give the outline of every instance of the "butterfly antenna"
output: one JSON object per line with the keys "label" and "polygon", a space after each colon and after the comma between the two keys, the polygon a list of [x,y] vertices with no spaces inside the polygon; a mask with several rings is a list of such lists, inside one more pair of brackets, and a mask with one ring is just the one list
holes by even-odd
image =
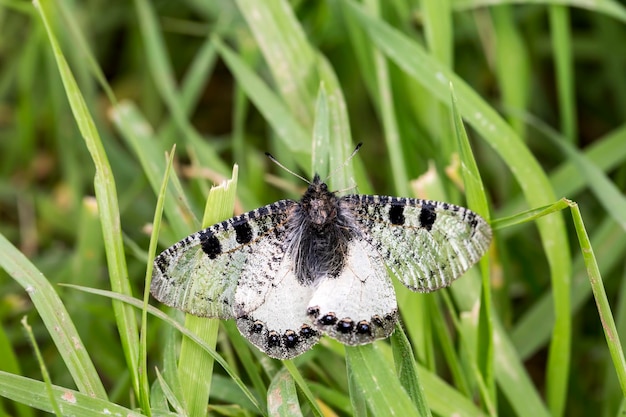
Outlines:
{"label": "butterfly antenna", "polygon": [[338,171],[346,166],[357,153],[360,149],[363,144],[362,142],[361,142],[357,144],[355,148],[351,154],[345,161],[345,162],[338,167],[333,170],[324,180],[324,183]]}
{"label": "butterfly antenna", "polygon": [[302,180],[311,186],[311,182],[293,171],[286,167],[282,164],[272,155],[268,152],[265,152],[265,155],[274,163],[289,173]]}

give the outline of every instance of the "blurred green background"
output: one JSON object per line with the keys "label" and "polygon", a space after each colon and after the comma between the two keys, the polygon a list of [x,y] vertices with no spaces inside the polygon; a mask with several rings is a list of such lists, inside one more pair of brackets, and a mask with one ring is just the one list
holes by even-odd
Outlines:
{"label": "blurred green background", "polygon": [[[198,228],[208,188],[229,177],[233,163],[240,165],[236,212],[247,211],[282,198],[298,198],[304,184],[274,167],[263,154],[269,150],[285,165],[311,177],[311,137],[320,80],[324,82],[331,109],[331,168],[339,165],[356,141],[365,143],[354,164],[358,192],[411,196],[425,183],[409,183],[430,169],[439,181],[417,196],[465,204],[459,167],[454,165],[457,146],[450,103],[449,80],[453,83],[494,220],[567,197],[579,203],[621,337],[626,329],[626,289],[623,283],[626,248],[624,200],[626,169],[626,8],[617,1],[489,1],[485,0],[313,1],[44,1],[51,26],[96,126],[116,187],[129,286],[138,299],[143,292],[151,228],[166,151],[177,145],[174,167],[193,214],[165,212],[159,251]],[[544,415],[618,415],[624,402],[582,261],[569,210],[551,216],[541,233],[532,222],[499,230],[490,260],[491,303],[489,309],[503,331],[476,344],[491,366],[467,352],[448,316],[457,314],[463,323],[472,307],[453,294],[452,308],[438,295],[402,294],[400,308],[418,363],[471,403],[462,410],[488,412],[471,369],[473,363],[482,371],[498,415],[531,415],[523,403],[536,404]],[[111,284],[94,185],[95,166],[73,114],[42,19],[31,1],[0,0],[0,232],[44,274],[64,303],[112,403],[131,408],[138,406],[115,316],[109,299],[55,285],[62,282],[110,290]],[[73,390],[77,386],[27,294],[4,264],[0,274],[0,370],[42,381],[39,365],[20,320],[27,315],[53,383]],[[357,415],[343,374],[334,377],[333,368],[344,369],[340,346],[319,347],[298,366],[328,415]],[[160,367],[165,344],[164,325],[151,318],[147,349],[150,384],[155,381],[154,366]],[[256,414],[233,389],[211,394],[215,413]],[[513,381],[497,375],[507,367],[498,358],[515,358],[525,372],[518,393]],[[37,415],[41,412],[0,399],[0,415]],[[252,349],[265,383],[271,380],[280,364],[269,365]],[[217,347],[237,369],[241,360],[222,336]],[[436,404],[436,387],[425,380],[426,397]],[[244,371],[241,378],[263,399],[264,395]],[[415,313],[438,315],[442,328]],[[515,349],[502,357],[500,336]],[[476,324],[461,323],[480,339]],[[445,406],[432,406],[435,415],[446,415]],[[368,25],[358,10],[377,22]]]}

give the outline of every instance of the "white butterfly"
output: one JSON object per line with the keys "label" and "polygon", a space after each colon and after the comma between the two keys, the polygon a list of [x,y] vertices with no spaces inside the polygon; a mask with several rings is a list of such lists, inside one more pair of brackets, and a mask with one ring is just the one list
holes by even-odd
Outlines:
{"label": "white butterfly", "polygon": [[308,350],[325,334],[345,344],[358,345],[388,337],[394,329],[398,314],[395,294],[387,268],[412,291],[429,292],[448,285],[476,263],[488,249],[491,239],[491,229],[484,219],[466,208],[442,202],[386,196],[354,195],[338,196],[316,175],[300,201],[282,200],[232,218],[188,236],[156,257],[150,293],[159,301],[194,315],[224,319],[235,318],[241,334],[269,356],[280,359],[292,358]]}

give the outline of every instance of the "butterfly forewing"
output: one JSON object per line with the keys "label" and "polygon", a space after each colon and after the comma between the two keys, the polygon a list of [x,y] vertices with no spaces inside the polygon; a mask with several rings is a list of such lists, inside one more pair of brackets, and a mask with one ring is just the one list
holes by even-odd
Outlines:
{"label": "butterfly forewing", "polygon": [[[257,254],[259,245],[267,246],[270,241],[280,245],[289,213],[289,208],[298,203],[288,200],[283,200],[225,221],[193,234],[170,247],[156,257],[151,285],[151,293],[157,300],[191,314],[204,317],[229,318],[235,317],[233,309],[235,293],[241,275],[251,274],[249,264]],[[252,271],[253,275],[263,271]]]}
{"label": "butterfly forewing", "polygon": [[480,259],[487,250],[491,240],[491,229],[483,219],[468,209],[447,203],[425,200],[381,196],[352,195],[341,198],[341,204],[347,207],[351,207],[355,214],[355,220],[365,237],[381,255],[387,265],[404,285],[415,291],[429,292],[450,284]]}

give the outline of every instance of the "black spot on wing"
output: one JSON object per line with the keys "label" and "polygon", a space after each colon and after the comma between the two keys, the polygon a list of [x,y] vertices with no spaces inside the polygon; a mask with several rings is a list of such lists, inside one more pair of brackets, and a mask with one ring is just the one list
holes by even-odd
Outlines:
{"label": "black spot on wing", "polygon": [[161,273],[163,277],[168,278],[167,271],[168,262],[167,261],[163,256],[157,256],[155,259],[155,263],[157,267]]}
{"label": "black spot on wing", "polygon": [[209,232],[201,232],[200,239],[201,246],[203,251],[210,259],[214,259],[222,252],[221,245],[218,238],[213,234]]}
{"label": "black spot on wing", "polygon": [[294,348],[299,342],[299,336],[292,330],[287,330],[283,336],[283,339],[284,343],[287,348]]}
{"label": "black spot on wing", "polygon": [[390,207],[389,214],[389,220],[392,224],[397,225],[403,225],[405,222],[404,210],[404,206],[402,205],[393,205]]}
{"label": "black spot on wing", "polygon": [[432,204],[426,203],[422,206],[420,213],[419,218],[420,225],[427,230],[430,231],[437,217],[435,210],[435,208]]}
{"label": "black spot on wing", "polygon": [[248,222],[242,222],[242,223],[234,225],[234,229],[236,233],[236,241],[240,244],[247,244],[252,240],[253,236],[253,232],[251,227]]}
{"label": "black spot on wing", "polygon": [[351,333],[354,327],[354,321],[349,318],[344,318],[339,321],[336,326],[337,330],[342,333]]}

